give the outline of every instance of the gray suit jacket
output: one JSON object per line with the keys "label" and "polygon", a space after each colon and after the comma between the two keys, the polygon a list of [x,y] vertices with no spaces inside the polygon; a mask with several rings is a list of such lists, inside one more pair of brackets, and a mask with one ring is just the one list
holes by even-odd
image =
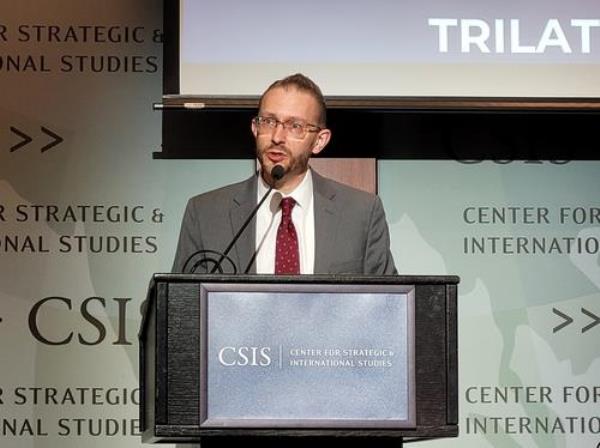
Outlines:
{"label": "gray suit jacket", "polygon": [[[351,273],[358,274],[397,274],[390,250],[389,232],[382,204],[377,196],[352,188],[321,176],[313,171],[314,210],[315,220],[315,259],[314,274],[325,274]],[[223,251],[256,205],[258,177],[254,175],[247,180],[196,196],[189,200],[183,220],[172,272],[182,272],[187,259],[196,251],[206,250]],[[240,272],[256,273],[253,261],[255,249],[255,226],[254,218],[229,254]],[[188,272],[194,260],[185,268]],[[195,272],[205,272],[200,268]]]}

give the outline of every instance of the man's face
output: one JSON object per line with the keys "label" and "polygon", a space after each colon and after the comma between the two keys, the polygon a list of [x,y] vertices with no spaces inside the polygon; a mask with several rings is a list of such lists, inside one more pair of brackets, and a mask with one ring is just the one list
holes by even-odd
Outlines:
{"label": "man's face", "polygon": [[[255,137],[257,157],[261,165],[265,180],[271,184],[270,173],[273,166],[278,164],[284,167],[286,174],[282,180],[278,183],[278,187],[299,183],[303,174],[308,168],[308,162],[312,154],[318,154],[329,141],[330,131],[326,129],[315,132],[307,132],[303,139],[294,138],[282,125],[278,124],[275,129],[258,129],[253,121],[252,130]],[[318,123],[319,115],[319,107],[315,98],[306,92],[300,91],[292,87],[287,88],[277,87],[267,92],[263,98],[259,115],[263,117],[271,117],[283,122],[291,120],[314,125]]]}

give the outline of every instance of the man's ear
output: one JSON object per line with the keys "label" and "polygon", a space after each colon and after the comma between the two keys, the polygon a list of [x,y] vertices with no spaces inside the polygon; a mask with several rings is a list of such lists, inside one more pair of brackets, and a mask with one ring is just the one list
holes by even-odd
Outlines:
{"label": "man's ear", "polygon": [[254,120],[252,120],[251,123],[251,130],[253,134],[255,139],[257,138],[258,134],[258,130],[256,124]]}
{"label": "man's ear", "polygon": [[329,142],[331,138],[331,130],[327,129],[321,129],[318,133],[312,148],[312,154],[315,155],[321,152]]}

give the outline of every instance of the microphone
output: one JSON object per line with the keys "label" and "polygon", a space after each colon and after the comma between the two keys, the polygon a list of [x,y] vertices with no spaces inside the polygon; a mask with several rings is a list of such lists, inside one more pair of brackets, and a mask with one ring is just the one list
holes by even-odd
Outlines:
{"label": "microphone", "polygon": [[[256,214],[261,206],[272,191],[275,185],[270,185],[268,189],[246,220],[244,222],[227,247],[224,252],[220,254],[220,257],[209,274],[213,274],[218,271],[226,258],[233,267],[233,273],[237,275],[237,268],[231,259],[228,254],[234,246],[237,241]],[[276,182],[282,179],[285,174],[285,168],[281,165],[275,165],[271,170],[270,174],[272,179]],[[189,273],[194,273],[196,268],[201,264],[210,261],[215,261],[208,258],[204,257],[193,265]],[[185,272],[185,268],[192,258],[198,254],[203,252],[212,253],[219,253],[215,251],[205,251],[201,250],[193,253],[185,262],[183,271]]]}
{"label": "microphone", "polygon": [[[285,168],[281,165],[276,164],[272,169],[270,174],[273,179],[273,180],[278,181],[282,179],[285,174]],[[270,189],[271,191],[273,187],[271,185]]]}

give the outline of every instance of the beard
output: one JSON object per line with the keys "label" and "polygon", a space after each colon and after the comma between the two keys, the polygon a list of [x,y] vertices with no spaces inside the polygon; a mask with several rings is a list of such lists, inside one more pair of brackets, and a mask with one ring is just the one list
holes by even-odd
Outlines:
{"label": "beard", "polygon": [[[270,145],[263,149],[257,146],[257,157],[261,166],[263,177],[268,184],[275,186],[283,185],[287,179],[303,174],[308,168],[311,153],[308,151],[295,155],[286,147],[282,145]],[[279,181],[275,183],[271,176],[271,171],[275,165],[282,165],[285,171],[285,175]],[[282,155],[281,160],[271,160],[268,155],[271,150]]]}

